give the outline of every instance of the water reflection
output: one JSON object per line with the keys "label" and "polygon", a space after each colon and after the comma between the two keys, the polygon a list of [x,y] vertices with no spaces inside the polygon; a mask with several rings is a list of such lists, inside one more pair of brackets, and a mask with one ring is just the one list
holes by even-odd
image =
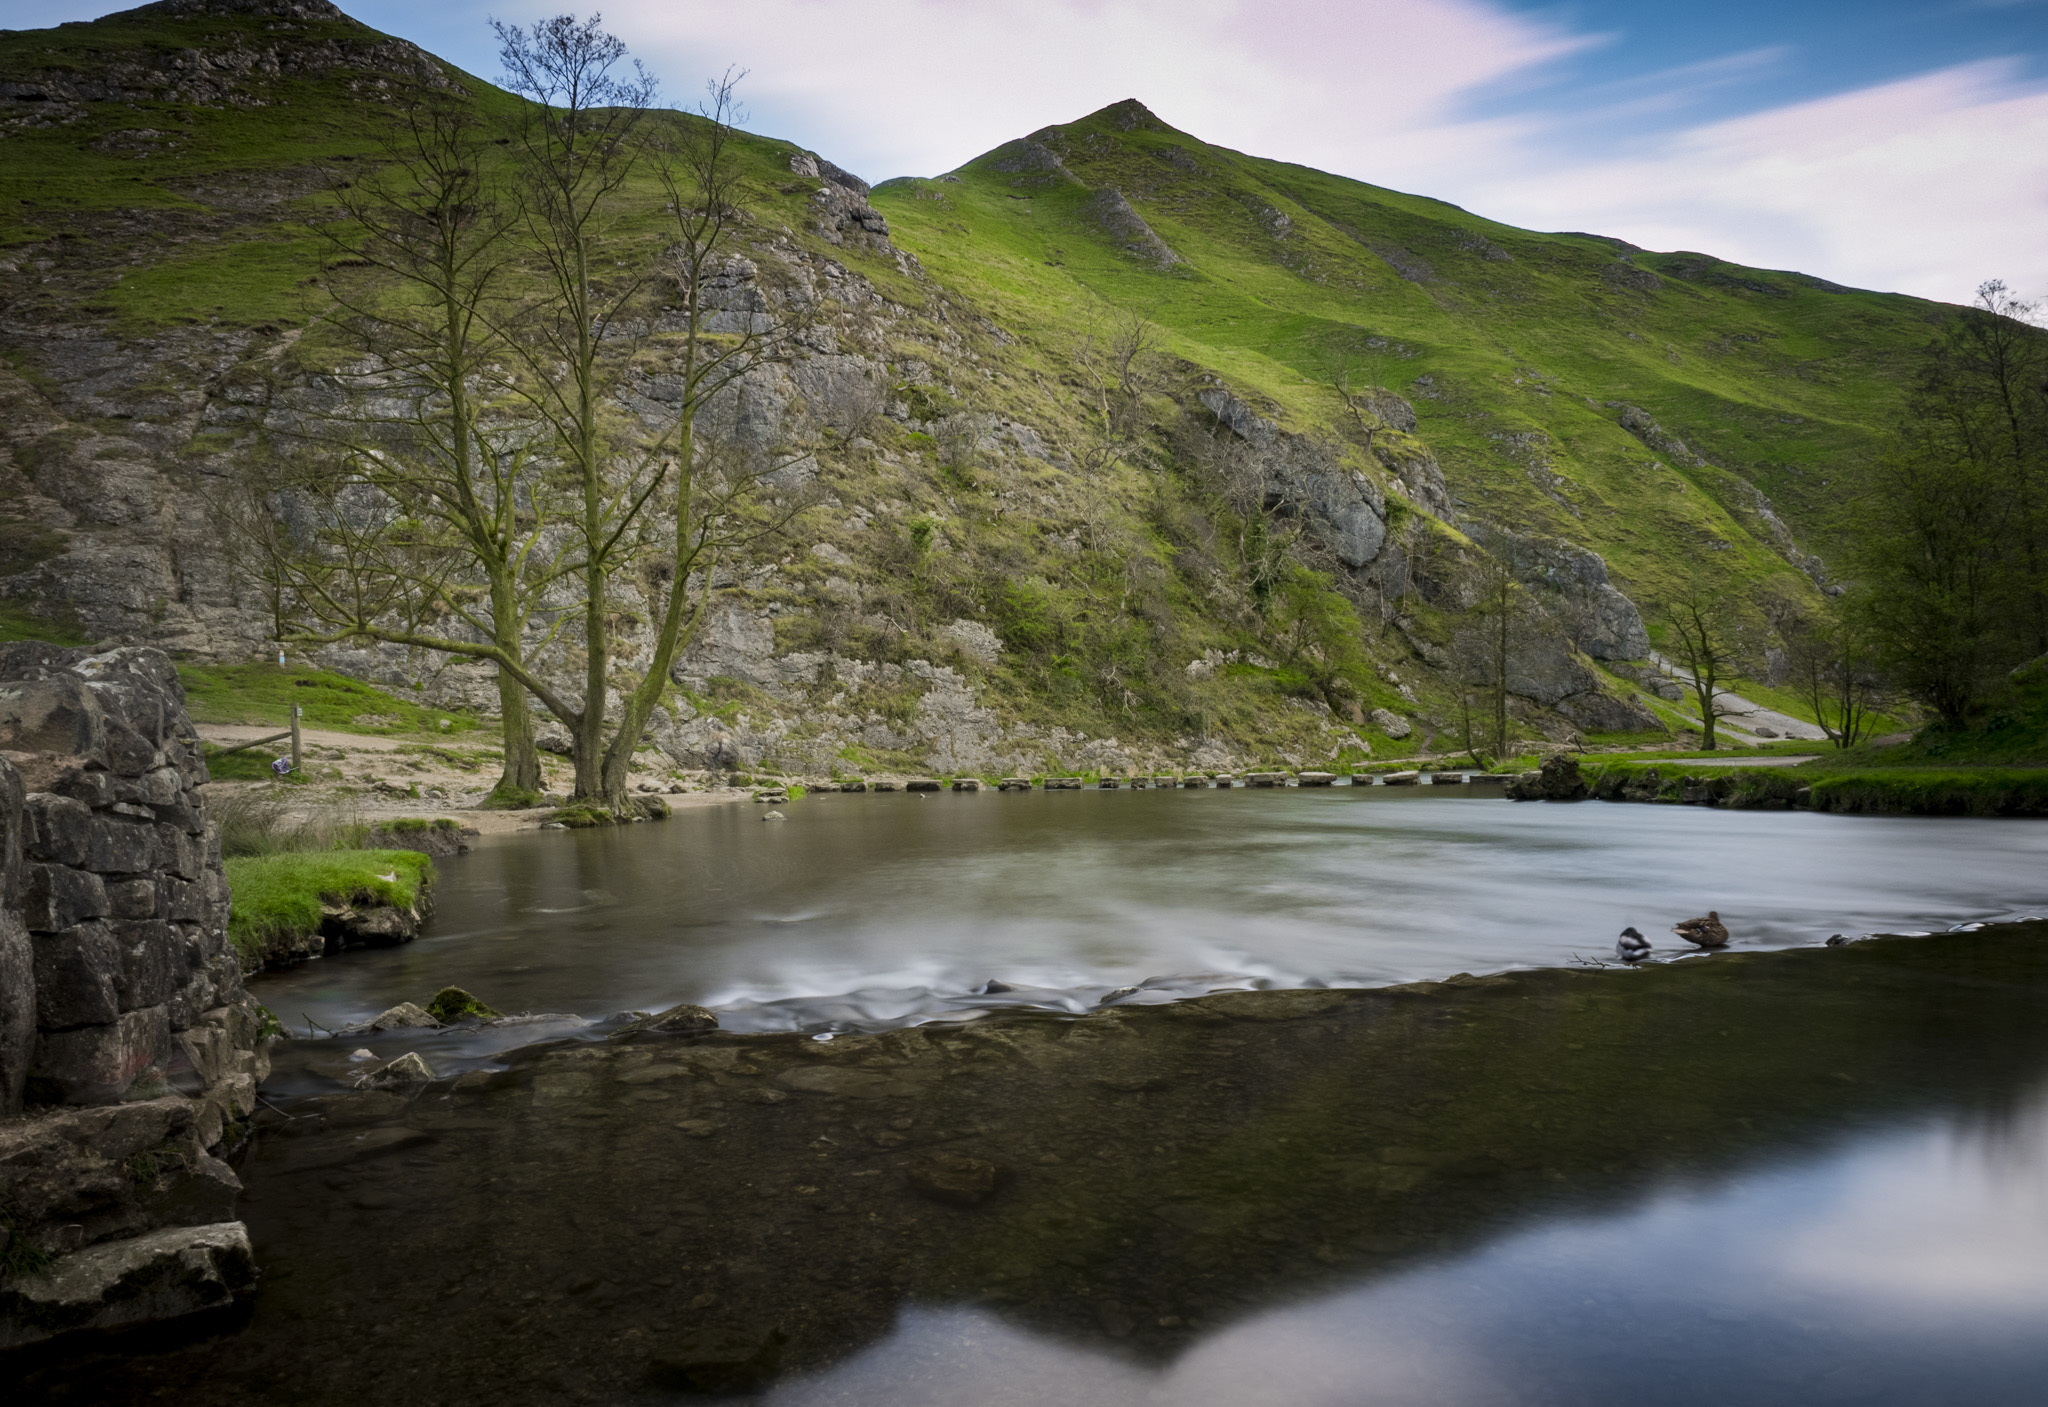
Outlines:
{"label": "water reflection", "polygon": [[[1624,924],[1640,926],[1669,958],[1684,946],[1664,930],[1676,919],[1718,908],[1745,947],[1815,943],[1835,932],[1934,928],[2048,906],[2048,823],[2002,820],[1869,818],[1625,805],[1545,806],[1412,790],[820,796],[788,807],[788,821],[764,826],[755,806],[688,810],[669,822],[612,831],[499,837],[443,867],[438,912],[425,939],[398,951],[360,952],[262,979],[263,1000],[278,1012],[336,1026],[454,982],[506,1009],[597,1015],[688,1000],[721,1007],[729,1029],[867,1029],[1021,1005],[1079,1012],[1126,985],[1137,1003],[1243,986],[1368,985],[1572,961],[1574,954],[1605,955]],[[1017,990],[987,996],[991,978]]]}
{"label": "water reflection", "polygon": [[764,1407],[1209,1407],[1491,1407],[1495,1404],[1749,1403],[1997,1404],[2038,1404],[2048,1366],[2048,1099],[2037,1090],[2019,1115],[1993,1127],[1952,1119],[1863,1140],[1827,1156],[1749,1172],[1709,1187],[1665,1187],[1625,1213],[1559,1219],[1444,1263],[1253,1314],[1213,1333],[1159,1368],[1031,1331],[984,1309],[915,1307],[904,1313],[889,1338],[826,1372],[777,1386]]}
{"label": "water reflection", "polygon": [[1064,1020],[1022,1014],[818,1042],[794,1033],[553,1041],[505,1056],[502,1069],[395,1092],[333,1093],[265,1113],[240,1168],[264,1279],[245,1322],[211,1341],[159,1354],[73,1358],[24,1378],[21,1401],[331,1407],[676,1403],[678,1388],[741,1367],[766,1403],[1437,1403],[1441,1404],[2032,1403],[2047,1372],[2048,1178],[2048,924],[1827,948],[1732,954],[1633,971],[1541,970],[1409,990],[1254,992]]}

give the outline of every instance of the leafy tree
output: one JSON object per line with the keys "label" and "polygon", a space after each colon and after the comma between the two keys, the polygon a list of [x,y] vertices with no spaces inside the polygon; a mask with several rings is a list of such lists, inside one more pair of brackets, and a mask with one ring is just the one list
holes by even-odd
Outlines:
{"label": "leafy tree", "polygon": [[2044,452],[2048,450],[2048,335],[2024,320],[2036,312],[1994,282],[1982,287],[1977,305],[1956,312],[1930,347],[1913,395],[1885,451],[1870,462],[1847,515],[1855,615],[1884,668],[1901,689],[1952,726],[1963,726],[2004,671],[2043,650],[2048,617]]}

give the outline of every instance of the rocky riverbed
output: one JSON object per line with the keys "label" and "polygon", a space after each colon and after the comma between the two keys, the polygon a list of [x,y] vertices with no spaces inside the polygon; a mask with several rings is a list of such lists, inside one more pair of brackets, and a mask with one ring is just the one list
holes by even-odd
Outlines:
{"label": "rocky riverbed", "polygon": [[19,1402],[323,1403],[473,1402],[481,1382],[499,1404],[663,1400],[675,1392],[749,1388],[837,1362],[886,1333],[913,1303],[976,1305],[1063,1340],[1157,1362],[1265,1303],[1388,1273],[1544,1214],[1609,1205],[1673,1176],[1708,1179],[1867,1123],[1957,1102],[1998,1109],[2048,1071],[2048,923],[1814,950],[1720,955],[1640,971],[1555,969],[1372,990],[1246,992],[1065,1020],[1022,1016],[848,1038],[653,1031],[535,1046],[458,1077],[317,1097],[265,1115],[240,1167],[264,1280],[246,1315],[187,1347],[53,1361],[29,1372]]}

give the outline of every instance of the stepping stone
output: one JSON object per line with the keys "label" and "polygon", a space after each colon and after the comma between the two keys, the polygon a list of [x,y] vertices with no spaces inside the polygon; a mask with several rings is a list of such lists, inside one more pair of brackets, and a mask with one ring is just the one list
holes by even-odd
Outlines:
{"label": "stepping stone", "polygon": [[904,785],[906,790],[912,792],[937,792],[943,789],[942,783],[936,779],[925,778],[911,780]]}
{"label": "stepping stone", "polygon": [[1327,772],[1315,771],[1309,771],[1298,774],[1298,784],[1303,787],[1327,787],[1332,785],[1336,779],[1335,774]]}

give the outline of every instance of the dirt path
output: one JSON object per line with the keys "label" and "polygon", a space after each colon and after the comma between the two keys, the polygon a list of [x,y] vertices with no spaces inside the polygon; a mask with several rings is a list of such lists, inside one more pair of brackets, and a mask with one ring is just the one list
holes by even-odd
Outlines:
{"label": "dirt path", "polygon": [[[371,824],[410,817],[455,819],[488,835],[540,826],[555,805],[523,810],[478,809],[500,771],[493,738],[461,735],[448,739],[383,737],[319,729],[301,729],[302,761],[307,782],[289,785],[264,781],[221,780],[209,784],[208,791],[275,790],[291,811],[304,814],[322,810],[352,811]],[[648,767],[628,775],[629,791],[660,796],[674,809],[726,804],[749,797],[750,790],[718,786],[704,774],[686,775],[675,771],[664,757],[649,754]],[[272,725],[200,724],[196,729],[204,741],[229,746],[271,736],[281,730]],[[543,753],[542,760],[548,792],[562,798],[570,789],[571,775],[566,760]],[[287,742],[249,751],[265,761],[289,751]]]}
{"label": "dirt path", "polygon": [[[1717,690],[1714,698],[1724,706],[1736,710],[1735,715],[1721,717],[1716,729],[1726,729],[1746,740],[1757,735],[1757,728],[1770,728],[1779,736],[1795,740],[1826,741],[1826,733],[1814,724],[1768,708],[1727,690]],[[1690,689],[1694,683],[1690,671],[1654,651],[1650,657],[1661,672]],[[1681,706],[1676,709],[1694,726],[1700,726],[1700,719]]]}

